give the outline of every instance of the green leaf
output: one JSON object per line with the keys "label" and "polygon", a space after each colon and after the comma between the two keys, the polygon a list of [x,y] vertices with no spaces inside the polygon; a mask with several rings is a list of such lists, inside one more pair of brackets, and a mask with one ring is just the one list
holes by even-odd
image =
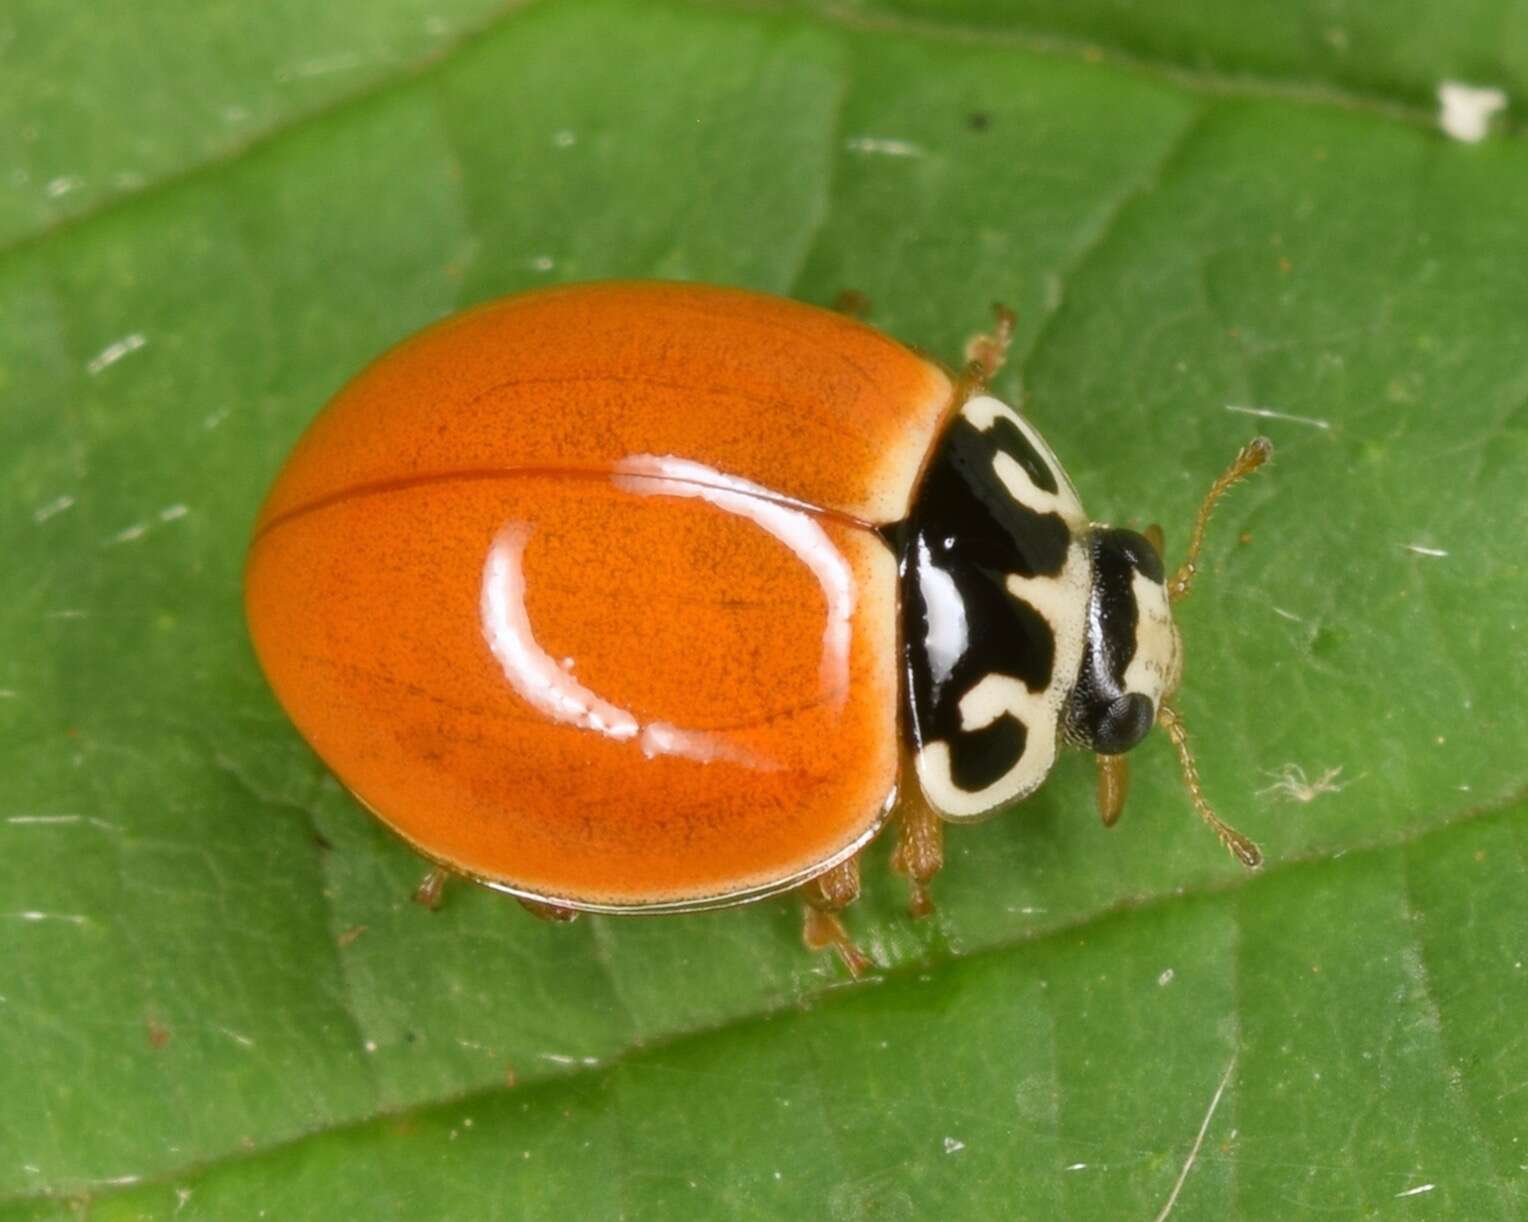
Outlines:
{"label": "green leaf", "polygon": [[[1056,1217],[1519,1216],[1527,1207],[1526,729],[1528,362],[1518,341],[1528,309],[1528,147],[1509,127],[1477,147],[1448,141],[1430,122],[1431,83],[1454,75],[1524,91],[1520,4],[1349,17],[1330,5],[1256,6],[930,3],[754,9],[612,0],[530,6],[391,2],[335,6],[141,6],[81,15],[24,3],[0,27],[0,506],[0,1218],[275,1217]],[[859,985],[801,947],[793,901],[695,917],[540,925],[488,893],[458,887],[433,916],[407,901],[420,865],[342,793],[285,722],[257,672],[242,629],[239,572],[255,506],[301,427],[351,372],[393,341],[462,305],[543,282],[651,274],[739,283],[821,302],[856,287],[887,331],[953,361],[996,299],[1020,309],[1020,339],[997,389],[1025,402],[1100,520],[1162,523],[1180,548],[1199,498],[1242,441],[1266,430],[1279,458],[1221,508],[1183,625],[1190,660],[1183,701],[1210,798],[1268,851],[1262,874],[1241,872],[1192,816],[1163,742],[1139,750],[1128,817],[1107,833],[1092,813],[1091,764],[1070,755],[1041,793],[1002,819],[952,831],[934,919],[913,923],[882,844],[867,856],[867,896],[847,917],[880,969]]]}

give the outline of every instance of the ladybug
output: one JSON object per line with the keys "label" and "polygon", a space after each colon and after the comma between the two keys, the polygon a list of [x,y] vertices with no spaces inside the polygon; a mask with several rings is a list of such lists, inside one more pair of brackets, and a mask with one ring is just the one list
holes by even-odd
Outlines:
{"label": "ladybug", "polygon": [[699,911],[802,889],[809,946],[836,948],[853,972],[865,964],[834,914],[858,895],[858,855],[894,813],[900,826],[893,864],[911,880],[913,913],[930,910],[927,885],[942,863],[942,824],[981,819],[1033,792],[1067,743],[1096,753],[1103,822],[1118,818],[1127,786],[1125,753],[1160,723],[1176,748],[1192,804],[1237,858],[1258,865],[1257,846],[1218,820],[1203,797],[1174,695],[1183,653],[1169,607],[1190,591],[1207,518],[1218,496],[1272,453],[1255,439],[1209,490],[1177,573],[1164,569],[1162,537],[1090,523],[1068,476],[1032,423],[986,390],[1013,332],[1010,312],[970,345],[971,366],[959,377],[847,314],[735,289],[653,281],[569,285],[509,297],[438,323],[383,356],[340,391],[299,440],[260,510],[246,569],[246,613],[260,665],[297,728],[358,800],[436,866],[419,893],[431,903],[448,872],[509,894],[542,916]]}

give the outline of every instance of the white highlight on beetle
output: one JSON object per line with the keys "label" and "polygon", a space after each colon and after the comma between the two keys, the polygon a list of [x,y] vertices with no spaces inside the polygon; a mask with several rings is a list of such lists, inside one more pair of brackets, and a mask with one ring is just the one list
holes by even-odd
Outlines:
{"label": "white highlight on beetle", "polygon": [[822,691],[835,707],[841,707],[847,697],[849,647],[855,603],[855,586],[850,566],[806,507],[784,501],[777,493],[739,477],[730,476],[704,464],[675,456],[633,455],[615,464],[614,485],[634,493],[701,499],[723,511],[747,519],[787,546],[816,577],[827,604],[820,668]]}
{"label": "white highlight on beetle", "polygon": [[1331,424],[1327,420],[1293,414],[1266,407],[1227,404],[1224,409],[1229,412],[1243,414],[1259,418],[1272,419],[1301,424],[1323,430],[1330,430]]}
{"label": "white highlight on beetle", "polygon": [[1444,81],[1438,86],[1437,93],[1440,107],[1439,124],[1444,133],[1456,140],[1468,143],[1476,143],[1484,139],[1489,131],[1491,117],[1506,108],[1508,101],[1507,95],[1500,89],[1491,87],[1478,87],[1455,81]]}
{"label": "white highlight on beetle", "polygon": [[86,368],[90,375],[97,375],[126,356],[143,348],[147,343],[146,337],[140,332],[135,332],[111,343],[88,361]]}
{"label": "white highlight on beetle", "polygon": [[649,758],[664,754],[708,763],[721,760],[767,771],[774,766],[719,734],[685,730],[657,721],[642,725],[632,713],[605,700],[578,682],[571,672],[543,650],[536,641],[525,604],[526,586],[522,558],[531,533],[526,525],[511,523],[499,531],[485,561],[480,602],[481,622],[486,641],[514,690],[536,709],[555,720],[623,741],[635,740]]}
{"label": "white highlight on beetle", "polygon": [[966,651],[969,640],[969,630],[964,603],[960,597],[953,577],[933,564],[932,551],[921,537],[918,542],[919,558],[919,589],[925,605],[927,629],[924,644],[932,681],[936,686],[948,680],[956,664]]}

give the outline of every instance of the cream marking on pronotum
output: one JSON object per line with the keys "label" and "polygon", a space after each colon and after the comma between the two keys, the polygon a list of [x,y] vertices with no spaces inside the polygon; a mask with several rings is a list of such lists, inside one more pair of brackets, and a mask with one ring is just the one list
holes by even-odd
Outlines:
{"label": "cream marking on pronotum", "polygon": [[1170,614],[1166,589],[1137,570],[1132,577],[1132,593],[1138,613],[1134,653],[1123,675],[1124,691],[1147,695],[1155,709],[1160,704],[1163,693],[1171,690],[1177,681],[1181,655],[1177,633]]}
{"label": "cream marking on pronotum", "polygon": [[[1019,462],[1000,448],[993,451],[991,468],[1010,498],[1039,514],[1057,514],[1072,535],[1061,572],[1043,576],[1007,575],[1004,585],[1011,596],[1035,610],[1053,634],[1054,650],[1050,682],[1042,691],[1031,691],[1025,683],[1007,675],[989,674],[964,694],[957,705],[963,732],[979,731],[1007,713],[1025,726],[1025,748],[1009,772],[979,791],[966,791],[953,781],[951,744],[938,740],[926,743],[914,761],[921,785],[945,816],[954,820],[983,817],[1001,805],[1024,797],[1041,784],[1056,760],[1059,723],[1070,686],[1080,668],[1084,650],[1091,565],[1080,537],[1088,526],[1078,495],[1050,446],[1017,410],[989,395],[977,395],[962,405],[961,416],[981,433],[989,433],[1000,418],[1015,427],[1054,478],[1056,492],[1045,491]],[[945,678],[970,641],[954,579],[934,565],[925,548],[920,554],[919,584],[928,616],[927,652],[936,671],[945,662]]]}
{"label": "cream marking on pronotum", "polygon": [[605,700],[578,682],[569,670],[546,653],[536,641],[525,603],[526,587],[522,558],[531,533],[528,526],[512,522],[497,533],[485,562],[481,590],[480,613],[485,640],[512,687],[532,706],[558,721],[624,741],[635,740],[648,757],[663,755],[692,759],[704,763],[723,761],[761,770],[772,770],[777,766],[720,734],[682,729],[657,720],[642,724],[632,713]]}
{"label": "cream marking on pronotum", "polygon": [[996,398],[983,395],[970,400],[961,408],[961,414],[981,432],[989,432],[999,415],[1011,421],[1045,463],[1058,484],[1058,492],[1051,493],[1039,488],[1021,465],[1001,450],[993,457],[994,470],[1014,499],[1040,513],[1056,512],[1074,530],[1084,525],[1086,521],[1079,497],[1068,476],[1050,446],[1019,412]]}

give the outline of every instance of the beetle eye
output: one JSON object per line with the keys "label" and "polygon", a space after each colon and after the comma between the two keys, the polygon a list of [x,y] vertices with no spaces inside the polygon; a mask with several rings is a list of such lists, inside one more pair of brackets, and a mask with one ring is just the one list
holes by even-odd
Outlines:
{"label": "beetle eye", "polygon": [[1152,701],[1142,693],[1127,693],[1120,696],[1105,708],[1091,729],[1091,747],[1096,752],[1108,755],[1120,754],[1135,746],[1147,735],[1156,719]]}

